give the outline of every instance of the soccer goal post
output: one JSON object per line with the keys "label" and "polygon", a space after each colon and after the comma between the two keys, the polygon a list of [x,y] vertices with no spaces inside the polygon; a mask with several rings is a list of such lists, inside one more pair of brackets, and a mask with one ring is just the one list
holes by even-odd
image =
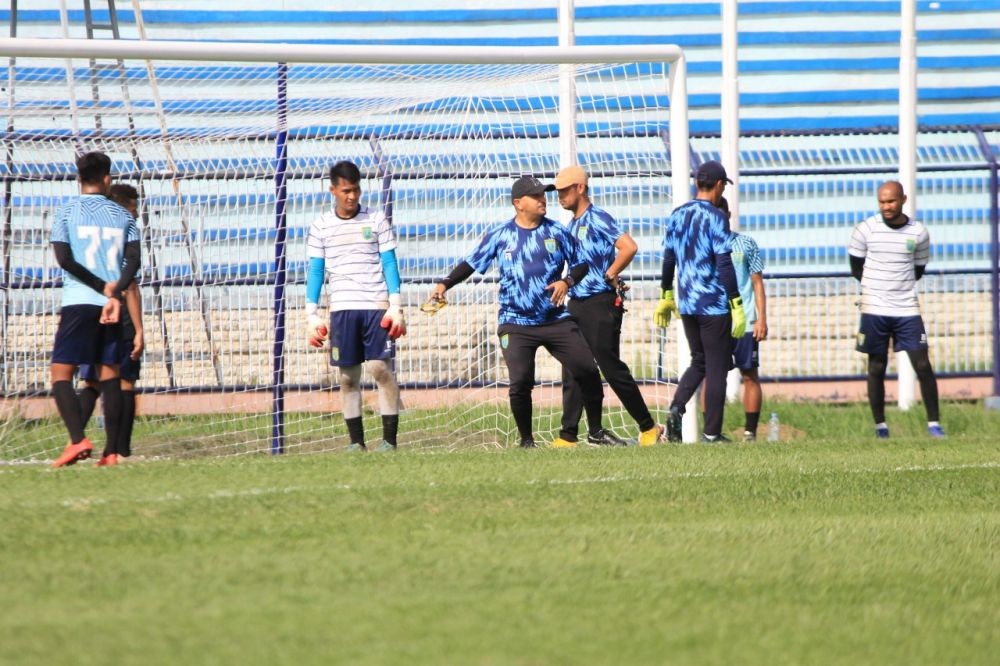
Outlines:
{"label": "soccer goal post", "polygon": [[[8,58],[7,119],[3,133],[2,412],[2,460],[24,460],[49,456],[66,442],[48,394],[48,362],[58,314],[61,274],[48,247],[52,214],[76,192],[74,156],[97,149],[112,156],[115,181],[134,185],[140,192],[145,347],[134,450],[145,455],[216,455],[329,450],[347,444],[339,411],[338,380],[327,353],[309,350],[304,333],[305,236],[311,221],[331,206],[327,169],[339,159],[353,160],[363,170],[363,204],[385,210],[396,231],[409,333],[398,345],[396,368],[402,391],[401,446],[508,445],[514,437],[506,399],[506,375],[496,342],[496,276],[478,276],[452,291],[450,305],[433,318],[417,310],[434,283],[467,254],[487,227],[511,217],[510,184],[526,172],[550,179],[562,165],[559,137],[573,132],[577,141],[576,161],[589,170],[595,202],[612,212],[639,243],[640,251],[627,276],[633,284],[621,349],[653,407],[662,407],[679,367],[675,328],[666,335],[652,327],[661,252],[662,218],[691,195],[685,59],[677,46],[487,48],[306,45],[51,39],[0,39],[0,53]],[[541,437],[558,428],[559,367],[539,353],[535,427]],[[560,114],[560,74],[572,67],[576,115]],[[379,431],[375,393],[366,390],[366,427],[372,438]],[[609,425],[635,430],[608,390]],[[28,419],[41,425],[29,437],[20,426]],[[558,217],[553,197],[549,217]]]}

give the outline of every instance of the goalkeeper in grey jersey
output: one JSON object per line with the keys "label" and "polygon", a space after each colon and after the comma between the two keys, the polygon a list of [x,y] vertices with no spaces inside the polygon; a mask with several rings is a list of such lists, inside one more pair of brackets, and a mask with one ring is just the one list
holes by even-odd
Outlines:
{"label": "goalkeeper in grey jersey", "polygon": [[906,351],[917,375],[927,414],[929,435],[936,438],[945,437],[939,421],[938,391],[935,374],[929,359],[927,336],[919,310],[916,283],[923,275],[929,259],[930,238],[927,230],[922,223],[911,219],[901,212],[906,199],[900,182],[887,181],[878,189],[879,214],[869,217],[854,228],[849,247],[849,253],[852,275],[861,282],[861,319],[856,345],[857,351],[868,354],[868,397],[875,423],[875,430],[877,438],[889,438],[889,429],[885,419],[885,391],[884,386],[889,342],[892,338],[894,352]]}

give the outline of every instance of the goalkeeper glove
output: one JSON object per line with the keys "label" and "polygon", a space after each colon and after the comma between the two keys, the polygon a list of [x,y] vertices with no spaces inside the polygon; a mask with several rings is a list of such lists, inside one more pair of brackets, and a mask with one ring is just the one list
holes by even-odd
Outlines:
{"label": "goalkeeper glove", "polygon": [[322,348],[328,336],[328,327],[326,321],[317,314],[317,304],[311,303],[307,303],[306,307],[307,317],[307,330],[309,337],[309,344],[314,347],[318,348]]}
{"label": "goalkeeper glove", "polygon": [[661,290],[661,297],[654,313],[654,324],[660,328],[665,328],[669,327],[672,314],[679,312],[674,299],[673,289],[667,290]]}
{"label": "goalkeeper glove", "polygon": [[389,330],[388,333],[390,339],[394,340],[406,334],[406,327],[405,320],[401,306],[401,297],[398,293],[389,295],[389,306],[384,315],[381,321],[381,327]]}
{"label": "goalkeeper glove", "polygon": [[741,296],[737,296],[729,301],[731,310],[732,325],[731,334],[732,337],[738,339],[743,337],[746,329],[746,318]]}

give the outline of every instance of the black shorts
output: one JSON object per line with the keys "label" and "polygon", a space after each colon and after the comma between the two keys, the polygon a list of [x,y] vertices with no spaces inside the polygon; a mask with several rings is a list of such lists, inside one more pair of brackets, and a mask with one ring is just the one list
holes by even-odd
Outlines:
{"label": "black shorts", "polygon": [[[120,342],[119,373],[120,379],[133,382],[138,381],[140,376],[142,363],[141,358],[134,360],[131,357],[131,352],[135,341],[131,339],[125,339]],[[80,364],[78,371],[79,379],[83,381],[94,382],[99,380],[97,369],[95,365],[87,364]]]}
{"label": "black shorts", "polygon": [[84,304],[64,306],[61,311],[52,354],[51,362],[78,366],[84,364],[116,365],[120,359],[119,351],[121,335],[120,324],[103,325],[99,323],[102,307],[96,305]]}

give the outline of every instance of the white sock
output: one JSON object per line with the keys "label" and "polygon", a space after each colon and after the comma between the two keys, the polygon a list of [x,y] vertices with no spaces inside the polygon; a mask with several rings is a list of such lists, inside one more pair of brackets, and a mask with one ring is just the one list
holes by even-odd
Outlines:
{"label": "white sock", "polygon": [[888,428],[887,423],[883,422],[879,423],[878,422],[875,426],[876,429]]}
{"label": "white sock", "polygon": [[928,428],[935,427],[935,426],[940,427],[940,423],[937,421],[928,421]]}

